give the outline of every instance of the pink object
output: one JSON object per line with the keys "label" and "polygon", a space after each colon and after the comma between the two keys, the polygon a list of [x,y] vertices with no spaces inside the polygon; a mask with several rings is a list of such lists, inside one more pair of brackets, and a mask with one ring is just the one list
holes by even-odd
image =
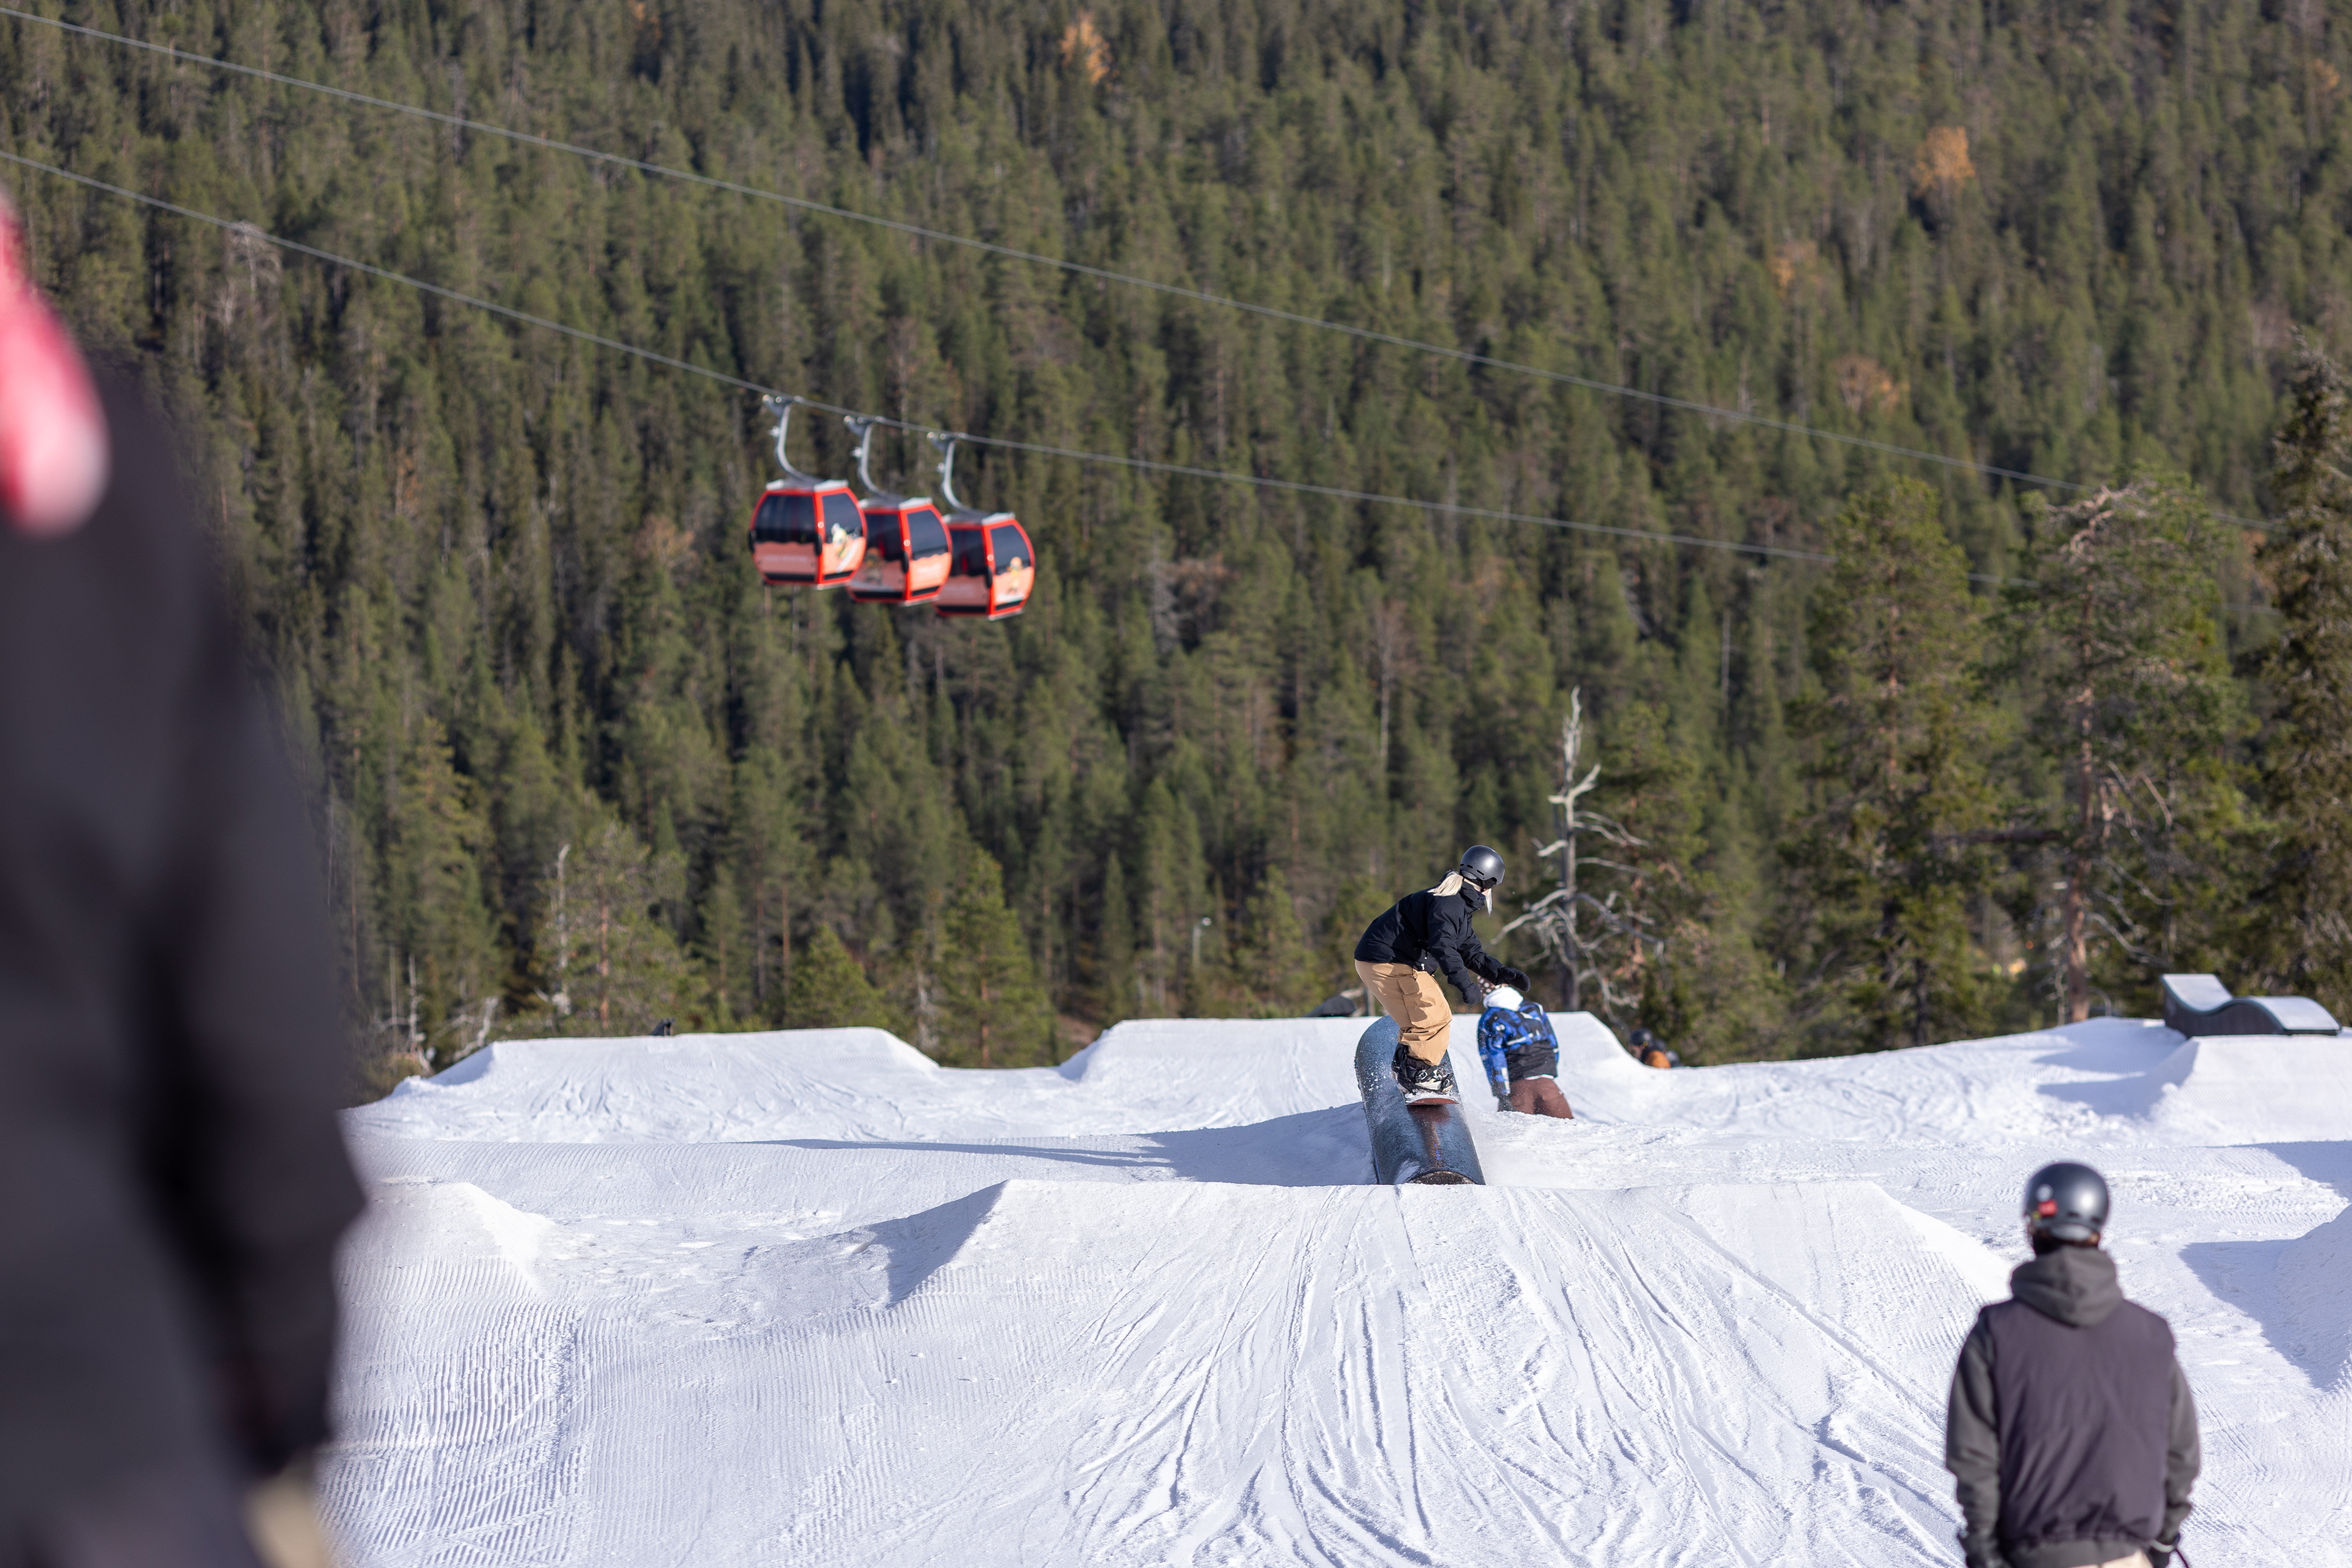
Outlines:
{"label": "pink object", "polygon": [[19,531],[37,538],[69,533],[89,517],[106,488],[110,471],[110,445],[104,417],[84,362],[66,331],[30,279],[21,224],[4,195],[0,196],[0,512]]}

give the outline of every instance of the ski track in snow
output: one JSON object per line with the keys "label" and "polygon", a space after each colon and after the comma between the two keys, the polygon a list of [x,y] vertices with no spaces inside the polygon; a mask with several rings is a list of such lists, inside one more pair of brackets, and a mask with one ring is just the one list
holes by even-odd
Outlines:
{"label": "ski track in snow", "polygon": [[[2206,1467],[2187,1542],[2200,1563],[2352,1563],[2352,1039],[2200,1040],[2129,1020],[1863,1058],[1659,1073],[1635,1065],[1591,1017],[1556,1016],[1574,1123],[1471,1110],[1491,1187],[1375,1188],[1351,1073],[1360,1020],[1127,1023],[1059,1069],[960,1073],[875,1030],[503,1044],[347,1117],[373,1208],[343,1256],[349,1324],[324,1496],[355,1564],[1949,1564],[1957,1514],[1940,1454],[1945,1391],[1961,1336],[2023,1256],[2014,1208],[2023,1176],[2048,1158],[2085,1157],[2109,1176],[2126,1290],[2170,1319],[2204,1419]],[[1455,1020],[1456,1076],[1482,1100],[1468,1017]]]}

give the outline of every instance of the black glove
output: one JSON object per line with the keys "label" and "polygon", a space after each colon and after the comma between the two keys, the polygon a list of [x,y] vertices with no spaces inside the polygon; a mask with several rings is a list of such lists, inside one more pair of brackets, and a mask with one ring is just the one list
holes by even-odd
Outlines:
{"label": "black glove", "polygon": [[1525,996],[1531,987],[1530,977],[1523,971],[1507,966],[1498,966],[1499,983],[1517,990]]}

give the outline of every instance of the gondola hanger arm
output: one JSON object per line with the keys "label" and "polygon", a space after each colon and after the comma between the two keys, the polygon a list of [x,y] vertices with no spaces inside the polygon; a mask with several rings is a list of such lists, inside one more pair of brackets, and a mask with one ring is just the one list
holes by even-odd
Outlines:
{"label": "gondola hanger arm", "polygon": [[964,437],[954,432],[930,432],[926,437],[942,456],[937,470],[940,480],[940,492],[951,513],[959,513],[973,510],[961,500],[954,489],[952,469],[958,444]]}
{"label": "gondola hanger arm", "polygon": [[870,471],[871,436],[875,428],[885,421],[878,416],[852,414],[844,416],[844,423],[857,438],[857,463],[860,480],[868,496],[883,494],[883,488],[875,481]]}
{"label": "gondola hanger arm", "polygon": [[789,459],[787,443],[789,420],[793,407],[805,400],[795,394],[767,394],[762,395],[762,408],[775,419],[772,432],[776,458],[787,479],[799,483],[814,484],[819,482],[816,477],[798,469]]}

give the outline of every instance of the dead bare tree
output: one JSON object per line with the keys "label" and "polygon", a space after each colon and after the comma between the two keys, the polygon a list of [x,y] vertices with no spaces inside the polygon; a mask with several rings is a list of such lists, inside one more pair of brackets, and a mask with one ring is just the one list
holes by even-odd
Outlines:
{"label": "dead bare tree", "polygon": [[[1538,859],[1558,858],[1559,882],[1504,927],[1503,935],[1526,927],[1551,962],[1565,1010],[1584,1010],[1590,987],[1602,1016],[1615,1019],[1629,1012],[1632,1000],[1624,989],[1636,982],[1643,962],[1664,953],[1666,941],[1655,932],[1654,919],[1638,905],[1643,868],[1608,854],[1588,852],[1580,841],[1589,837],[1609,851],[1638,851],[1647,846],[1621,824],[1580,804],[1598,785],[1601,767],[1594,762],[1578,777],[1585,735],[1580,689],[1572,690],[1559,741],[1562,763],[1560,790],[1549,797],[1556,809],[1559,837],[1536,850]],[[1609,875],[1612,884],[1597,894],[1583,884],[1587,870]]]}

